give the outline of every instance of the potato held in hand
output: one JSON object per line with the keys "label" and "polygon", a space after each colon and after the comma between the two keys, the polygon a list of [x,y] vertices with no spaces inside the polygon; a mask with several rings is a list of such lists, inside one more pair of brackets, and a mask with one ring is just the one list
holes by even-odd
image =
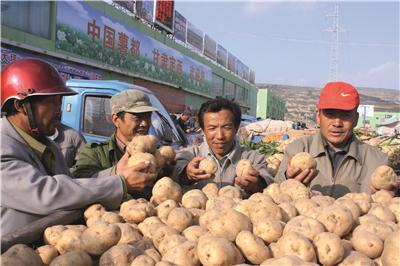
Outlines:
{"label": "potato held in hand", "polygon": [[246,175],[254,169],[252,166],[251,160],[243,159],[239,161],[236,167],[236,174],[238,178],[239,178]]}
{"label": "potato held in hand", "polygon": [[170,146],[163,146],[159,148],[160,155],[161,154],[163,156],[166,162],[173,162],[175,160],[176,154],[175,150]]}
{"label": "potato held in hand", "polygon": [[215,161],[210,157],[206,157],[206,158],[201,161],[200,161],[199,165],[199,169],[204,171],[207,173],[205,174],[210,174],[212,175],[216,173],[218,168],[218,167]]}
{"label": "potato held in hand", "polygon": [[154,155],[153,155],[149,153],[145,153],[137,152],[139,153],[135,153],[130,156],[128,162],[128,167],[134,167],[143,162],[148,162],[148,166],[144,169],[143,168],[142,172],[151,173],[155,173],[157,168],[157,163],[155,158]]}
{"label": "potato held in hand", "polygon": [[315,160],[309,153],[305,152],[301,152],[299,153],[298,153],[291,159],[291,163],[290,163],[292,167],[300,168],[301,170],[310,169],[316,169],[317,164]]}
{"label": "potato held in hand", "polygon": [[373,173],[371,177],[371,183],[374,188],[379,189],[390,190],[392,189],[392,185],[396,182],[396,174],[392,168],[388,166],[384,165],[377,167],[376,169]]}
{"label": "potato held in hand", "polygon": [[145,153],[149,153],[154,154],[157,148],[157,140],[154,136],[150,135],[137,135],[139,136],[135,136],[127,146],[126,148],[130,155],[131,155],[138,152]]}

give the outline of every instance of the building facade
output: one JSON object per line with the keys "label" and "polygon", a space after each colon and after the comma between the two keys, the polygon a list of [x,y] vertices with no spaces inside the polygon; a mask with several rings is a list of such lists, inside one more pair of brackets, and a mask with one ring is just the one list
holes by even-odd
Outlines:
{"label": "building facade", "polygon": [[[228,57],[226,67],[223,66],[177,41],[169,34],[145,23],[137,17],[127,14],[109,3],[98,1],[23,1],[4,1],[0,4],[2,8],[1,41],[3,67],[19,58],[36,57],[47,61],[57,68],[65,79],[74,78],[90,79],[119,80],[146,87],[154,92],[169,112],[180,113],[186,108],[197,110],[204,101],[219,96],[235,99],[244,112],[255,115],[257,102],[257,87],[238,71],[233,71],[228,68]],[[239,59],[235,66],[240,70]]]}
{"label": "building facade", "polygon": [[272,90],[265,88],[261,88],[258,90],[257,99],[257,117],[260,117],[265,119],[268,118],[279,120],[284,120],[285,110],[285,103],[282,98],[272,92]]}

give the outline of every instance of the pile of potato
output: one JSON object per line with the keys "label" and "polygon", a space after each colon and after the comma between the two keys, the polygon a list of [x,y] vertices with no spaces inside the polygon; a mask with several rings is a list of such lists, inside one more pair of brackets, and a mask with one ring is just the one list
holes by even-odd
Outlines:
{"label": "pile of potato", "polygon": [[155,184],[151,200],[133,199],[122,203],[118,211],[109,211],[99,204],[95,204],[87,208],[84,213],[85,225],[58,225],[47,228],[43,236],[45,245],[34,250],[24,245],[15,245],[1,256],[2,265],[91,265],[95,262],[99,265],[236,265],[340,265],[400,265],[400,198],[393,196],[383,189],[371,196],[364,193],[350,193],[336,200],[309,189],[295,180],[287,180],[280,184],[271,184],[261,193],[256,193],[247,199],[242,199],[240,190],[233,186],[226,186],[219,189],[216,184],[210,183],[201,189],[194,189],[183,193],[181,187],[169,177],[164,177]]}

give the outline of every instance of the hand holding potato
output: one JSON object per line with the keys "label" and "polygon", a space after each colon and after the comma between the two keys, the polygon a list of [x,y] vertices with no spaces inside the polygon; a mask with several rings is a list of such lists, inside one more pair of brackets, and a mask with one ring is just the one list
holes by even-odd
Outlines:
{"label": "hand holding potato", "polygon": [[147,168],[149,163],[147,162],[142,162],[132,167],[128,167],[129,154],[125,153],[118,163],[116,167],[116,173],[123,176],[125,180],[127,187],[128,192],[141,191],[150,183],[156,178],[156,173],[149,173],[141,172],[142,170]]}
{"label": "hand holding potato", "polygon": [[212,176],[211,174],[207,174],[204,170],[200,170],[199,167],[200,163],[204,158],[205,157],[198,156],[196,157],[194,157],[188,164],[186,168],[186,176],[188,180],[195,181],[212,178]]}
{"label": "hand holding potato", "polygon": [[254,193],[262,191],[263,188],[260,181],[259,173],[256,169],[252,169],[246,173],[243,174],[235,179],[235,183],[241,187],[245,190],[249,192]]}
{"label": "hand holding potato", "polygon": [[306,168],[302,169],[292,164],[292,160],[293,159],[289,160],[287,169],[285,175],[286,173],[286,178],[291,179],[291,178],[296,180],[305,184],[309,184],[318,174],[318,170],[314,168]]}

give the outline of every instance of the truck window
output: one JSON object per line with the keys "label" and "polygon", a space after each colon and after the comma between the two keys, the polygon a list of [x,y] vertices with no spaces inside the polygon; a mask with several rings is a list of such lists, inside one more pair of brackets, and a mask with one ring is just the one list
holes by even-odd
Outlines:
{"label": "truck window", "polygon": [[111,120],[110,97],[99,96],[95,95],[91,95],[85,97],[84,109],[83,132],[87,134],[91,134],[104,136],[109,137],[114,133],[115,128]]}

